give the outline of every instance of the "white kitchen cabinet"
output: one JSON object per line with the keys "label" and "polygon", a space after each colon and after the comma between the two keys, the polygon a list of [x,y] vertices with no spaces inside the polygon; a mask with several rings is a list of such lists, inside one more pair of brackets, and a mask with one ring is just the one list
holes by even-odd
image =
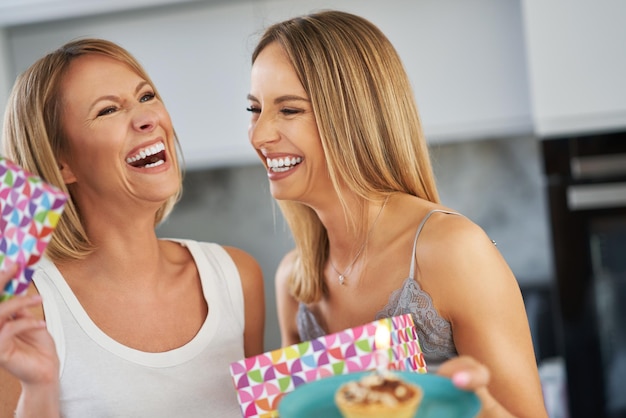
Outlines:
{"label": "white kitchen cabinet", "polygon": [[571,1],[567,0],[522,0],[523,13],[533,116],[535,131],[538,136],[546,137],[626,129],[626,2],[622,0]]}

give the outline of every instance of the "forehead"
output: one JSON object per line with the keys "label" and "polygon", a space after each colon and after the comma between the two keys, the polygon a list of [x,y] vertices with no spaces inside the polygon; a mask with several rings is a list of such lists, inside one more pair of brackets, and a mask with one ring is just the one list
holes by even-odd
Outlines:
{"label": "forehead", "polygon": [[278,43],[274,42],[264,48],[257,57],[252,67],[251,75],[253,89],[269,84],[279,87],[287,87],[292,88],[299,87],[303,89],[296,73],[284,49]]}
{"label": "forehead", "polygon": [[77,57],[70,63],[61,83],[61,90],[64,96],[71,95],[79,95],[102,94],[104,89],[109,89],[113,86],[117,86],[121,87],[126,83],[134,85],[143,78],[127,64],[113,58],[96,54],[88,54]]}

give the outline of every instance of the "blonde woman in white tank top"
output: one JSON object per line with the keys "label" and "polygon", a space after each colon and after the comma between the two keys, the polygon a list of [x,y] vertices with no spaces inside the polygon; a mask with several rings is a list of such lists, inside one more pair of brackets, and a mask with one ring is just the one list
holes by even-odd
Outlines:
{"label": "blonde woman in white tank top", "polygon": [[[72,418],[99,417],[235,417],[241,414],[228,368],[231,362],[263,351],[264,308],[262,273],[256,260],[239,249],[206,243],[158,239],[154,227],[166,217],[181,193],[181,171],[176,153],[177,141],[170,117],[148,75],[128,52],[113,43],[93,38],[72,41],[36,62],[17,81],[8,104],[2,154],[71,195],[45,256],[38,265],[29,294],[40,294],[43,302],[32,316],[14,311],[25,304],[7,305],[10,317],[0,318],[0,416]],[[31,319],[45,317],[47,330]]]}

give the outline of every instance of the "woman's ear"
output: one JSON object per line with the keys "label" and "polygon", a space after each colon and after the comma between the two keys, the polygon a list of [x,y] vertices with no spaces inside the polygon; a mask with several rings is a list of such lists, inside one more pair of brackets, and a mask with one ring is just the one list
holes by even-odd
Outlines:
{"label": "woman's ear", "polygon": [[59,169],[65,184],[68,185],[76,182],[77,180],[70,167],[65,161],[59,161]]}

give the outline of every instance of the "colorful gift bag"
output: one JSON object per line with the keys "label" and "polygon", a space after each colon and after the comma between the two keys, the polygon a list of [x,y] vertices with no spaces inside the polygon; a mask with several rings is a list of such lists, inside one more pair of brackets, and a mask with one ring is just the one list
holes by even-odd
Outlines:
{"label": "colorful gift bag", "polygon": [[[278,403],[283,396],[302,384],[330,376],[375,369],[379,365],[380,353],[388,360],[387,368],[394,370],[410,370],[422,373],[426,373],[426,367],[413,320],[410,314],[378,320],[367,324],[241,360],[230,365],[230,370],[237,393],[243,416],[265,418],[278,417]],[[389,347],[384,350],[377,350],[375,339],[376,330],[381,326],[386,326],[391,337]]]}
{"label": "colorful gift bag", "polygon": [[4,289],[0,294],[0,301],[21,293],[27,289],[32,278],[33,270],[29,267],[36,263],[42,256],[65,206],[67,195],[57,188],[45,182],[39,177],[27,172],[17,165],[0,156],[0,269],[5,270],[7,259],[19,265],[18,275]]}

